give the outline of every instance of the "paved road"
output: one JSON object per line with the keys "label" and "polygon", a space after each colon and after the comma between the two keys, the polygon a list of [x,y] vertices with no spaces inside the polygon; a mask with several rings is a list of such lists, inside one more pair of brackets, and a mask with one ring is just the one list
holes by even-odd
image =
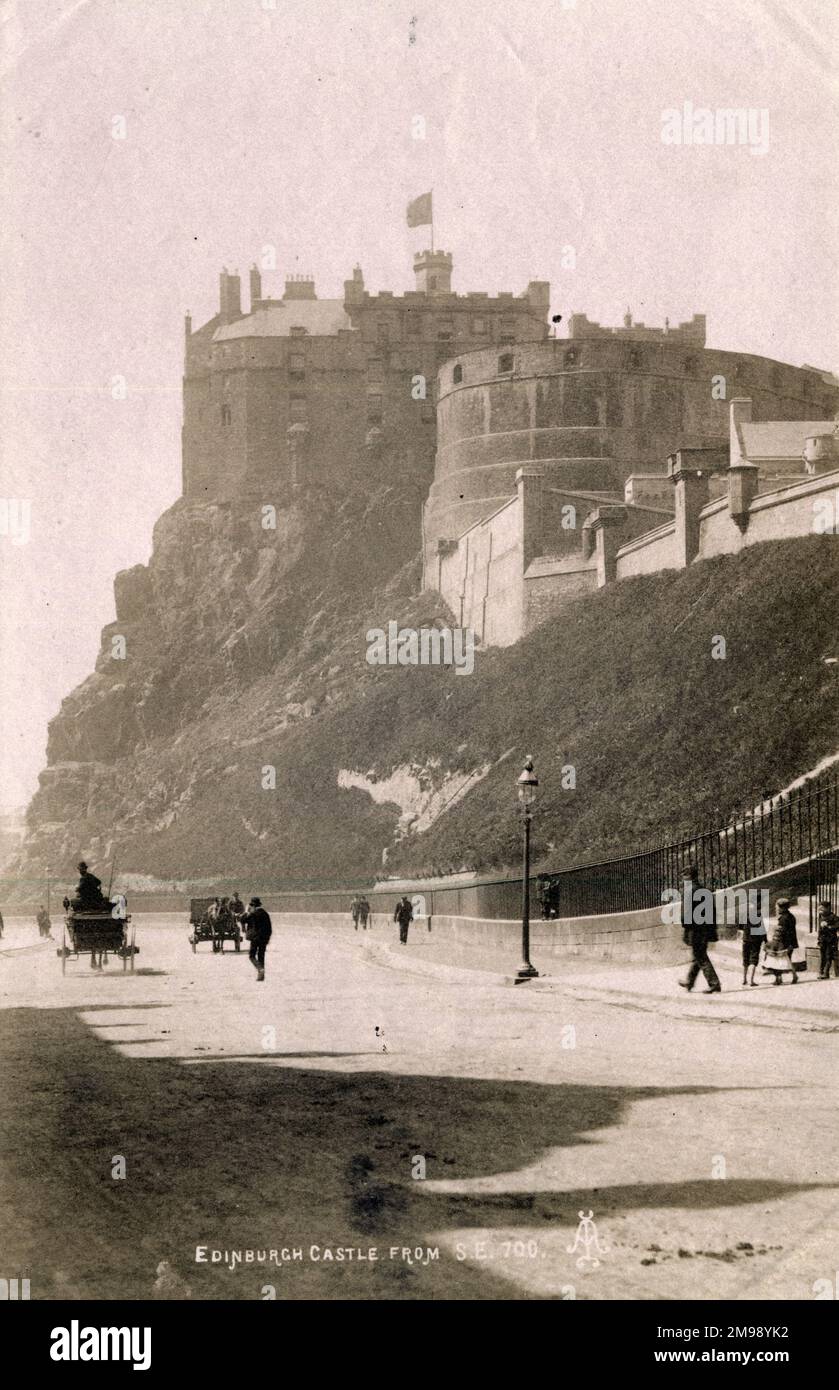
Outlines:
{"label": "paved road", "polygon": [[[5,1191],[0,1217],[5,1258],[32,1281],[32,1297],[148,1297],[161,1259],[171,1266],[159,1285],[200,1298],[259,1298],[272,1285],[278,1298],[812,1298],[816,1281],[836,1278],[839,1162],[835,1153],[837,1036],[655,1014],[621,1004],[421,975],[369,959],[363,940],[312,932],[275,931],[266,983],[258,985],[245,955],[189,951],[182,923],[138,917],[139,973],[94,975],[85,962],[72,962],[63,978],[51,947],[0,956],[0,1015]],[[209,1263],[210,1251],[301,1250],[304,1257],[270,1265]],[[582,1213],[593,1220],[601,1250],[575,1243]],[[198,1245],[207,1248],[208,1263],[194,1263]],[[440,1252],[419,1262],[417,1250]]]}

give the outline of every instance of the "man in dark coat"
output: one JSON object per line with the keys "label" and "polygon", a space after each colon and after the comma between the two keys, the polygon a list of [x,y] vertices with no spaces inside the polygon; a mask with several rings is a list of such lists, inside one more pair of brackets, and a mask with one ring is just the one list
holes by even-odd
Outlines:
{"label": "man in dark coat", "polygon": [[404,894],[397,904],[394,914],[394,921],[398,922],[399,926],[399,940],[401,944],[406,944],[408,939],[408,929],[410,924],[413,919],[413,909],[410,899]]}
{"label": "man in dark coat", "polygon": [[700,886],[696,869],[692,865],[683,883],[682,910],[683,942],[691,947],[692,959],[685,978],[678,983],[690,993],[701,969],[708,985],[707,993],[721,992],[721,985],[716,971],[708,955],[708,943],[717,940],[716,917],[713,894]]}
{"label": "man in dark coat", "polygon": [[817,938],[820,952],[820,966],[819,979],[829,979],[832,964],[835,974],[839,974],[839,918],[832,909],[828,899],[819,903],[818,920],[818,934]]}
{"label": "man in dark coat", "polygon": [[259,897],[252,897],[242,919],[250,945],[249,959],[257,970],[257,983],[265,980],[265,953],[272,934],[272,926],[270,915],[262,906]]}
{"label": "man in dark coat", "polygon": [[72,908],[80,911],[99,909],[110,906],[103,896],[101,889],[101,881],[89,870],[85,861],[80,861],[77,867],[80,875],[75,897],[71,904]]}

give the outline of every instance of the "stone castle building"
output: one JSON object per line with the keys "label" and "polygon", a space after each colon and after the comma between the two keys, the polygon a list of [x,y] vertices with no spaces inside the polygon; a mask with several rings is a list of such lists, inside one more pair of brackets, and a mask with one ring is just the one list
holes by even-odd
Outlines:
{"label": "stone castle building", "polygon": [[[248,312],[242,309],[240,277],[221,271],[218,313],[196,331],[186,316],[183,437],[183,493],[187,502],[257,499],[282,505],[305,491],[375,474],[377,466],[426,499],[422,514],[423,583],[441,593],[459,620],[488,645],[515,641],[573,596],[616,578],[680,566],[696,556],[783,532],[787,495],[780,512],[759,498],[806,483],[805,440],[819,456],[810,472],[823,475],[835,469],[834,417],[839,407],[839,384],[828,372],[707,347],[704,314],[675,326],[651,327],[627,317],[613,329],[574,313],[565,339],[549,336],[550,287],[532,280],[522,294],[454,293],[450,252],[426,250],[414,256],[415,290],[370,293],[357,266],[339,299],[319,299],[310,276],[290,276],[281,299],[264,297],[260,271],[252,266]],[[800,530],[814,488],[807,485],[793,522]],[[718,513],[726,498],[732,529]]]}
{"label": "stone castle building", "polygon": [[186,318],[183,435],[183,493],[188,500],[213,500],[258,494],[270,500],[298,485],[324,484],[363,470],[371,450],[387,453],[396,471],[407,472],[428,486],[437,442],[433,386],[439,366],[454,355],[479,348],[501,349],[546,339],[549,285],[534,280],[523,294],[454,293],[451,286],[452,255],[439,250],[418,253],[414,260],[415,289],[402,295],[369,292],[359,266],[345,283],[343,299],[318,299],[312,277],[291,276],[281,299],[264,298],[260,270],[251,268],[249,312],[242,311],[240,277],[222,270],[218,314],[194,332],[190,315]]}
{"label": "stone castle building", "polygon": [[433,481],[424,512],[424,586],[442,594],[459,624],[471,628],[484,645],[509,645],[556,613],[569,599],[618,579],[683,567],[694,559],[734,551],[757,541],[808,533],[839,479],[839,445],[834,418],[839,407],[839,384],[830,374],[749,355],[706,349],[704,317],[655,331],[626,319],[622,329],[607,330],[575,314],[568,338],[458,356],[440,370],[438,385],[438,448]]}
{"label": "stone castle building", "polygon": [[672,490],[666,483],[666,458],[676,447],[728,449],[728,403],[735,397],[750,397],[755,420],[823,419],[835,413],[839,392],[821,373],[756,356],[706,348],[704,315],[676,328],[651,329],[626,317],[623,328],[609,330],[574,314],[569,337],[456,356],[439,374],[437,459],[424,519],[426,569],[432,573],[436,556],[477,521],[488,516],[513,495],[518,468],[535,468],[555,495],[568,501],[593,494],[623,502],[628,488],[632,502],[672,508]]}

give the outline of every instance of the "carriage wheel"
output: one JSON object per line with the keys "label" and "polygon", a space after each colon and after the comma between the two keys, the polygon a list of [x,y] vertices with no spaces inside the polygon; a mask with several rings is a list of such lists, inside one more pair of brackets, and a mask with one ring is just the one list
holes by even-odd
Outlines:
{"label": "carriage wheel", "polygon": [[136,929],[132,927],[131,941],[130,946],[131,951],[130,960],[130,972],[134,974],[135,968],[135,941]]}
{"label": "carriage wheel", "polygon": [[236,952],[239,952],[241,947],[241,939],[238,935],[235,939],[235,948]]}
{"label": "carriage wheel", "polygon": [[62,975],[66,975],[66,962],[67,958],[66,939],[66,925],[62,930],[62,949],[61,953],[62,959]]}
{"label": "carriage wheel", "polygon": [[190,940],[193,953],[197,952],[196,951],[196,942],[193,936]]}

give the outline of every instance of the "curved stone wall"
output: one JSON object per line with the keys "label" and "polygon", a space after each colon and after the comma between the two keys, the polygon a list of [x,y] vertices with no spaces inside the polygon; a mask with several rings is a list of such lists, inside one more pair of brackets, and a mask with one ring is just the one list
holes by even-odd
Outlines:
{"label": "curved stone wall", "polygon": [[[439,538],[452,539],[503,504],[514,493],[516,469],[527,464],[538,464],[549,484],[585,491],[621,490],[631,473],[665,472],[667,455],[677,447],[728,446],[728,403],[734,396],[750,396],[755,419],[826,419],[839,408],[839,391],[815,372],[757,356],[693,347],[682,342],[656,343],[594,338],[554,340],[467,353],[448,362],[438,374],[437,443],[434,478],[425,511],[425,544],[434,549]],[[714,377],[725,377],[725,400],[711,397]]]}

